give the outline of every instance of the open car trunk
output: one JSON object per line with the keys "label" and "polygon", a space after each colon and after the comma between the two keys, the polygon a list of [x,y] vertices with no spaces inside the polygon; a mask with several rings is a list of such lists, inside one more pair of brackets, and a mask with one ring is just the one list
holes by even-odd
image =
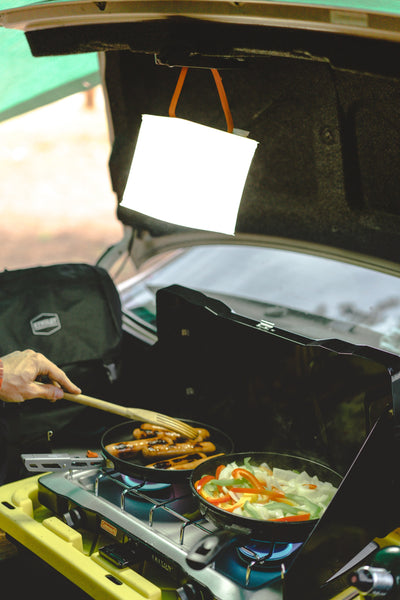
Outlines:
{"label": "open car trunk", "polygon": [[[108,105],[112,143],[110,173],[118,204],[122,201],[143,113],[166,116],[182,65],[190,68],[176,109],[178,117],[225,131],[225,119],[210,69],[219,69],[236,129],[245,130],[258,144],[245,186],[233,238],[181,227],[119,207],[118,217],[130,228],[121,247],[130,249],[137,265],[163,249],[210,241],[264,243],[273,246],[298,249],[360,263],[390,272],[398,273],[399,221],[399,137],[398,76],[396,66],[399,59],[398,14],[390,3],[372,7],[360,3],[353,6],[334,2],[329,6],[309,5],[306,10],[295,3],[199,3],[149,4],[144,11],[140,4],[113,1],[105,3],[57,2],[0,12],[0,26],[23,29],[34,57],[71,55],[98,52]],[[134,231],[135,243],[128,236],[130,229]]]}

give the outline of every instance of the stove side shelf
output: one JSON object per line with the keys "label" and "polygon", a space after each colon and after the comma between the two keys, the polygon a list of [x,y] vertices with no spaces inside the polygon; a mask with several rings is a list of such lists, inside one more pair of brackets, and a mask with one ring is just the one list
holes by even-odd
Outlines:
{"label": "stove side shelf", "polygon": [[18,542],[36,555],[96,600],[161,600],[161,589],[130,569],[115,570],[111,564],[107,565],[93,554],[93,557],[85,555],[82,550],[83,546],[80,534],[55,517],[50,517],[41,521],[34,519],[34,506],[37,496],[37,481],[39,476],[23,479],[0,487],[0,528]]}

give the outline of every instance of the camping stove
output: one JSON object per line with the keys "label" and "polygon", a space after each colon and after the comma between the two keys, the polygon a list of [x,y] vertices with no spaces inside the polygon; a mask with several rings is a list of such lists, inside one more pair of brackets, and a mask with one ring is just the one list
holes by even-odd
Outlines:
{"label": "camping stove", "polygon": [[26,546],[61,573],[73,581],[94,598],[147,598],[163,600],[168,598],[234,600],[277,600],[282,598],[282,576],[300,547],[298,543],[275,543],[262,540],[252,540],[241,546],[231,544],[219,554],[214,563],[199,570],[190,569],[186,561],[187,556],[193,546],[199,539],[215,530],[215,526],[202,517],[187,483],[171,484],[138,481],[106,468],[93,468],[54,472],[29,478],[1,487],[0,525],[10,536]]}
{"label": "camping stove", "polygon": [[[104,467],[98,467],[41,474],[0,487],[0,526],[11,537],[25,546],[95,599],[202,600],[281,600],[284,596],[283,590],[285,573],[301,547],[299,543],[275,543],[264,540],[251,540],[241,545],[230,544],[221,552],[213,563],[199,570],[191,569],[186,560],[191,549],[202,537],[215,531],[215,526],[201,515],[187,483],[170,484],[139,481]],[[343,600],[358,597],[353,591],[344,591],[337,598]]]}
{"label": "camping stove", "polygon": [[281,597],[281,576],[300,544],[281,544],[258,540],[250,540],[248,545],[238,547],[233,544],[220,553],[214,564],[196,571],[188,566],[186,559],[191,549],[201,538],[215,530],[215,526],[202,517],[187,483],[159,483],[138,481],[120,473],[104,469],[51,473],[38,479],[38,502],[46,507],[65,524],[74,530],[87,530],[94,534],[99,533],[109,539],[97,550],[103,565],[109,564],[121,569],[139,565],[156,566],[176,585],[178,598],[208,599],[275,599]]}

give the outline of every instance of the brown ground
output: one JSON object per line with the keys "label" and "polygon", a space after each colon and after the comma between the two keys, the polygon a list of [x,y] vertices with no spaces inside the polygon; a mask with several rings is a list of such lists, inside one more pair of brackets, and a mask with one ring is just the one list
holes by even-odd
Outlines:
{"label": "brown ground", "polygon": [[94,107],[89,108],[85,93],[78,94],[0,124],[0,269],[13,269],[57,262],[73,262],[80,261],[94,263],[104,250],[121,237],[122,227],[115,215],[116,199],[111,187],[108,169],[108,161],[110,150],[103,99],[99,88],[94,92]]}

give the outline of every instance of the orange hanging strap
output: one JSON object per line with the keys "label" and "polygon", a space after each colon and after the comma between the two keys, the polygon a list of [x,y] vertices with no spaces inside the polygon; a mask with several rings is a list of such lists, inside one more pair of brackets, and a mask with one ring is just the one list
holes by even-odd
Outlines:
{"label": "orange hanging strap", "polygon": [[176,86],[169,108],[169,116],[174,117],[176,116],[175,112],[178,100],[183,86],[188,69],[187,67],[182,67]]}
{"label": "orange hanging strap", "polygon": [[227,127],[227,132],[232,133],[233,131],[233,121],[231,113],[222,80],[219,73],[217,69],[211,69],[217,88],[219,95],[222,107],[225,115]]}
{"label": "orange hanging strap", "polygon": [[[227,130],[229,133],[233,133],[233,120],[222,80],[217,69],[211,69],[218,92],[225,117],[227,126]],[[176,117],[175,113],[178,100],[185,80],[188,69],[188,67],[182,67],[180,73],[169,107],[169,117]]]}

